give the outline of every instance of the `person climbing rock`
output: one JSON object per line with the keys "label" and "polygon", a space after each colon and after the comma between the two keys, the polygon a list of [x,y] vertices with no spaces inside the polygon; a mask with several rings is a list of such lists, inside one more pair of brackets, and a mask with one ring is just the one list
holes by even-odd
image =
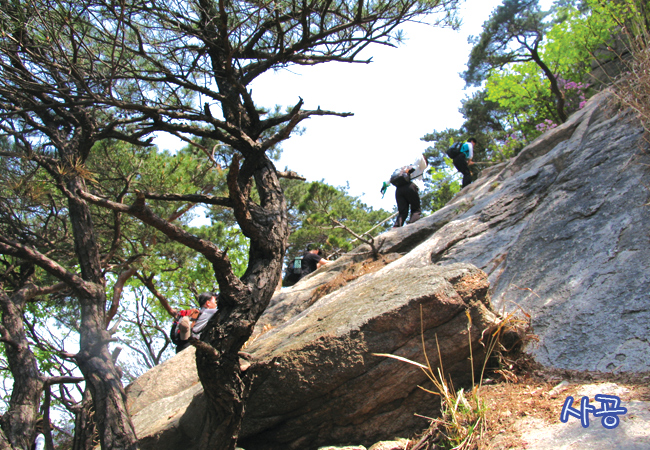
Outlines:
{"label": "person climbing rock", "polygon": [[[408,224],[413,223],[420,219],[421,215],[421,204],[418,187],[412,180],[423,175],[424,171],[429,164],[422,154],[413,164],[396,169],[391,176],[389,182],[396,187],[395,196],[398,211],[398,215],[394,227],[400,227],[405,224],[410,212],[410,218]],[[389,184],[384,182],[381,191],[384,195]]]}
{"label": "person climbing rock", "polygon": [[474,153],[474,146],[477,142],[475,138],[469,138],[462,146],[458,155],[453,158],[453,163],[455,167],[463,176],[462,187],[464,187],[472,183],[472,175],[469,166],[474,164],[472,160]]}
{"label": "person climbing rock", "polygon": [[311,246],[309,250],[305,253],[302,259],[301,268],[301,279],[324,265],[330,262],[330,261],[322,257],[323,253],[321,249],[316,246]]}

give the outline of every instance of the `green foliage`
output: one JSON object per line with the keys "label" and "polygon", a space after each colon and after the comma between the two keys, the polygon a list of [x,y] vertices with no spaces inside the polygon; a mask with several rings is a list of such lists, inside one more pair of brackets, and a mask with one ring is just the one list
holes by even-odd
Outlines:
{"label": "green foliage", "polygon": [[463,114],[465,120],[463,127],[467,134],[474,137],[481,142],[489,142],[490,140],[485,137],[495,133],[503,133],[506,128],[506,122],[508,111],[500,106],[497,102],[492,101],[488,98],[488,94],[487,90],[483,89],[475,92],[461,102],[462,105],[459,111]]}
{"label": "green foliage", "polygon": [[[586,98],[590,66],[597,56],[597,51],[613,39],[612,33],[618,28],[613,17],[628,18],[630,12],[625,10],[622,4],[590,0],[578,7],[572,4],[566,4],[554,11],[554,21],[544,36],[544,42],[539,51],[540,58],[552,72],[565,102],[566,115],[580,109]],[[564,121],[554,106],[554,95],[551,84],[552,79],[537,62],[528,61],[511,64],[506,67],[491,69],[487,81],[488,99],[495,102],[510,112],[508,118],[508,128],[521,133],[526,141],[530,141],[547,129]]]}
{"label": "green foliage", "polygon": [[[336,188],[321,182],[315,182],[309,183],[297,180],[282,180],[283,187],[288,206],[292,231],[289,240],[289,247],[285,261],[292,261],[295,256],[302,256],[308,244],[318,244],[330,259],[348,251],[360,244],[350,233],[336,226],[331,219],[335,220],[345,225],[356,233],[361,235],[390,216],[390,213],[383,210],[376,211],[363,203],[357,198],[349,195],[346,188]],[[391,224],[386,223],[373,230],[372,235],[374,236],[388,229]]]}
{"label": "green foliage", "polygon": [[434,131],[421,139],[436,143],[425,152],[431,166],[422,197],[424,209],[436,211],[452,198],[459,188],[456,172],[444,151],[455,141],[475,137],[478,141],[473,158],[475,162],[496,163],[515,156],[528,143],[545,131],[559,125],[566,116],[582,107],[591,91],[588,82],[588,73],[594,60],[614,37],[614,33],[635,17],[647,17],[647,9],[640,8],[639,0],[622,0],[614,2],[587,0],[580,2],[569,0],[558,2],[550,12],[541,11],[536,0],[505,0],[484,24],[481,35],[472,39],[474,46],[469,57],[467,70],[462,75],[468,85],[478,85],[485,81],[484,87],[465,99],[460,110],[466,120],[459,130]]}
{"label": "green foliage", "polygon": [[421,196],[421,203],[423,210],[430,211],[435,211],[445,206],[461,189],[461,185],[457,179],[453,175],[449,173],[449,170],[445,171],[431,167],[429,174],[425,182],[426,187]]}
{"label": "green foliage", "polygon": [[560,120],[553,106],[553,97],[550,90],[550,82],[541,74],[538,65],[532,62],[525,62],[493,73],[487,80],[486,89],[488,93],[487,99],[496,103],[508,112],[505,121],[506,129],[515,130],[521,133],[528,142],[540,134],[535,128],[537,124],[548,118],[557,124]]}
{"label": "green foliage", "polygon": [[609,42],[616,27],[614,20],[605,11],[610,10],[616,10],[618,15],[621,11],[614,2],[608,2],[606,7],[601,6],[595,1],[591,0],[584,3],[591,9],[584,11],[570,5],[555,13],[561,16],[563,20],[556,22],[546,35],[546,43],[544,47],[544,55],[547,59],[555,62],[557,72],[562,74],[567,79],[577,79],[581,80],[588,69],[588,65],[594,56],[594,51],[605,43]]}
{"label": "green foliage", "polygon": [[532,55],[541,41],[548,25],[544,20],[547,14],[541,10],[537,0],[504,0],[503,4],[496,8],[489,18],[483,25],[483,30],[480,36],[471,38],[470,41],[473,45],[468,62],[468,69],[461,75],[468,85],[478,85],[489,76],[494,69],[498,70],[511,63],[532,60]]}

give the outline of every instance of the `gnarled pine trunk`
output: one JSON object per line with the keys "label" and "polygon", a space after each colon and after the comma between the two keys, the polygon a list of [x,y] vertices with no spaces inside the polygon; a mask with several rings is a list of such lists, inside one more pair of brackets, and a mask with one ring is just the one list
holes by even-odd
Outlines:
{"label": "gnarled pine trunk", "polygon": [[44,381],[39,371],[37,361],[29,346],[24,329],[23,315],[29,287],[24,288],[15,293],[10,297],[4,291],[0,282],[0,308],[2,312],[2,332],[8,364],[13,376],[13,387],[8,409],[2,416],[0,423],[2,430],[0,438],[0,449],[30,449],[33,443],[35,426],[39,410],[40,402],[44,387]]}
{"label": "gnarled pine trunk", "polygon": [[[267,306],[280,280],[282,263],[289,233],[286,204],[273,164],[264,154],[254,165],[253,177],[261,198],[260,205],[249,205],[249,216],[243,217],[243,212],[235,207],[235,213],[244,233],[250,238],[249,267],[239,283],[225,277],[215,266],[215,274],[220,285],[219,308],[217,318],[202,334],[200,343],[195,343],[197,348],[196,357],[198,373],[208,400],[208,410],[199,447],[217,450],[234,450],[245,411],[245,405],[250,388],[250,380],[240,366],[239,351],[252,334],[255,324]],[[245,176],[239,182],[241,187],[249,183]],[[231,194],[239,189],[230,182]],[[248,160],[241,169],[244,174]],[[233,166],[231,171],[238,168]]]}
{"label": "gnarled pine trunk", "polygon": [[82,277],[85,282],[76,289],[81,308],[80,349],[76,356],[76,360],[92,396],[95,413],[95,421],[99,434],[102,449],[138,449],[136,434],[126,408],[124,391],[119,374],[108,348],[111,337],[106,328],[105,306],[106,302],[105,285],[100,265],[100,257],[95,237],[90,209],[87,203],[75,194],[84,187],[82,179],[74,178],[68,182],[68,190],[71,194],[68,201],[70,218],[73,228],[74,242]]}

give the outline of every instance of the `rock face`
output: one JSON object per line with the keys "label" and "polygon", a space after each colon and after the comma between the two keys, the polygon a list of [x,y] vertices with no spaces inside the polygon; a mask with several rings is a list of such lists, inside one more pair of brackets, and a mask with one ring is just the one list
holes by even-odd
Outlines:
{"label": "rock face", "polygon": [[[535,333],[541,338],[539,344],[529,350],[542,364],[567,369],[612,371],[650,371],[650,273],[647,269],[650,262],[650,148],[643,136],[643,130],[630,113],[618,114],[611,110],[607,93],[601,93],[590,100],[585,108],[574,114],[569,121],[546,133],[528,146],[514,159],[483,171],[482,175],[442,209],[418,222],[383,234],[383,252],[407,253],[404,257],[389,266],[396,274],[405,267],[448,264],[456,262],[470,263],[488,273],[493,305],[497,311],[512,311],[520,307],[532,316]],[[356,258],[369,248],[360,247],[345,257]]]}
{"label": "rock face", "polygon": [[[427,421],[412,414],[433,415],[438,405],[435,396],[418,389],[429,382],[421,368],[374,354],[389,353],[426,364],[422,346],[423,338],[431,366],[438,368],[437,335],[445,372],[459,384],[471,381],[472,369],[469,344],[471,339],[475,371],[480,370],[483,360],[482,332],[495,326],[497,318],[489,306],[487,274],[468,264],[453,264],[445,267],[428,266],[403,269],[397,281],[387,267],[357,280],[324,297],[285,323],[262,335],[247,350],[255,360],[249,371],[255,377],[239,444],[247,450],[308,449],[331,443],[359,442],[370,445],[377,441],[425,428]],[[142,376],[128,387],[128,405],[143,449],[197,449],[194,439],[205,411],[203,396],[193,363],[194,349],[188,349]],[[305,298],[310,299],[310,290],[304,289]]]}
{"label": "rock face", "polygon": [[369,445],[407,431],[416,431],[426,427],[427,421],[413,416],[414,411],[426,415],[433,414],[437,406],[436,398],[416,387],[427,382],[426,375],[418,368],[402,362],[373,355],[377,353],[388,353],[426,363],[422,347],[422,335],[432,367],[437,368],[439,363],[436,347],[437,335],[445,370],[458,383],[470,381],[471,373],[467,310],[472,318],[471,338],[477,370],[482,366],[483,347],[478,344],[482,331],[495,325],[496,318],[489,308],[487,276],[471,265],[455,264],[442,267],[429,266],[402,270],[398,280],[385,268],[337,290],[278,328],[263,335],[248,349],[260,363],[251,370],[256,374],[239,443],[247,450],[308,449],[327,444],[353,442]]}
{"label": "rock face", "polygon": [[[425,343],[433,367],[437,364],[435,337],[437,333],[445,370],[460,382],[470,375],[466,309],[471,312],[473,351],[478,352],[478,330],[490,327],[496,317],[488,306],[490,295],[496,310],[512,311],[520,308],[530,314],[540,344],[529,349],[542,364],[568,369],[650,371],[650,272],[650,238],[648,145],[642,138],[643,131],[630,115],[609,112],[606,94],[599,94],[564,124],[543,135],[511,160],[487,170],[443,209],[413,224],[389,231],[380,237],[383,254],[401,254],[381,270],[361,277],[322,297],[318,291],[335,284],[345,271],[368,256],[368,248],[361,247],[276,295],[258,325],[258,329],[273,327],[247,348],[256,361],[249,370],[256,375],[239,443],[246,449],[310,449],[322,445],[353,443],[367,445],[423,428],[427,423],[412,414],[432,415],[436,400],[416,387],[427,381],[419,369],[394,360],[377,357],[372,353],[391,353],[424,362],[420,334],[420,310],[422,306]],[[144,375],[128,388],[130,410],[143,449],[194,449],[192,439],[204,413],[203,396],[193,363],[193,350],[187,350]]]}
{"label": "rock face", "polygon": [[564,124],[539,138],[507,164],[493,168],[461,193],[445,210],[466,210],[449,222],[444,210],[413,226],[430,227],[437,231],[414,251],[392,265],[394,271],[418,263],[442,265],[460,261],[472,263],[489,274],[493,304],[497,310],[514,310],[520,306],[532,315],[534,329],[540,338],[539,346],[530,349],[540,363],[561,368],[584,370],[649,371],[650,364],[650,273],[647,269],[650,261],[650,218],[648,200],[650,181],[648,143],[642,139],[643,129],[628,115],[611,116],[606,107],[606,96],[602,93]]}

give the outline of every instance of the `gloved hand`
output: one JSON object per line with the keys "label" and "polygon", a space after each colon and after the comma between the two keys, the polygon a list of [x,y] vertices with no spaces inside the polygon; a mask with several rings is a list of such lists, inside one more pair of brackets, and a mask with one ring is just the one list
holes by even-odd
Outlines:
{"label": "gloved hand", "polygon": [[384,181],[382,185],[381,191],[380,191],[382,194],[382,198],[383,198],[390,184],[388,182]]}

